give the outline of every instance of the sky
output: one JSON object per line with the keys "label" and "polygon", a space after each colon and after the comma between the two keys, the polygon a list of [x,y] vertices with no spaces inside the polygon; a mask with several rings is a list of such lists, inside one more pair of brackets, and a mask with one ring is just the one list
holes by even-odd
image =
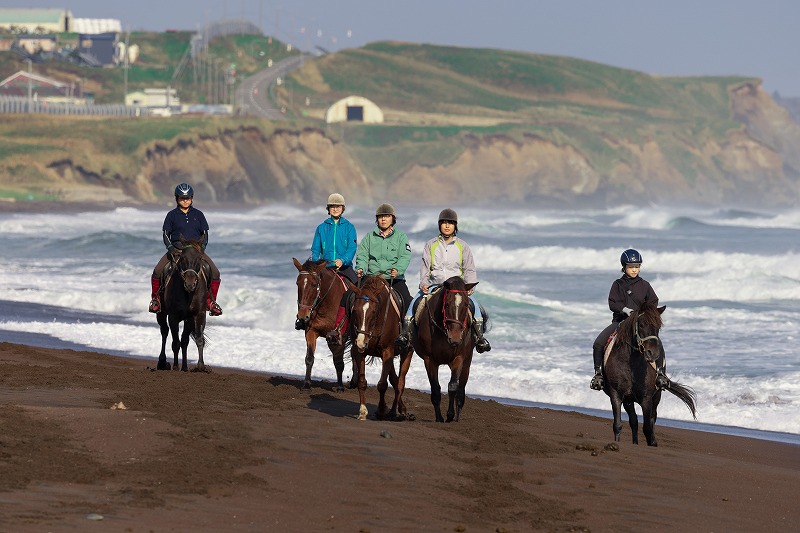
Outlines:
{"label": "sky", "polygon": [[303,50],[314,51],[318,46],[330,51],[387,40],[509,50],[573,57],[657,75],[693,76],[704,75],[736,75],[761,78],[768,93],[779,92],[782,97],[800,97],[800,72],[797,55],[800,50],[800,0],[567,0],[118,0],[0,0],[0,7],[55,7],[69,9],[78,18],[117,18],[127,31],[199,30],[205,23],[223,19],[246,18],[270,34]]}

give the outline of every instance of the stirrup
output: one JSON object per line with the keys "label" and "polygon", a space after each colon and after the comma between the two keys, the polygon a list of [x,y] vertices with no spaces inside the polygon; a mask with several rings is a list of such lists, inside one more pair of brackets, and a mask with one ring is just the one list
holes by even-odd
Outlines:
{"label": "stirrup", "polygon": [[326,334],[326,339],[329,344],[333,345],[338,346],[342,345],[341,332],[336,328],[335,328]]}
{"label": "stirrup", "polygon": [[480,354],[490,351],[491,347],[489,341],[483,337],[482,337],[476,342],[475,347],[476,351]]}
{"label": "stirrup", "polygon": [[212,316],[217,316],[221,315],[223,311],[216,301],[212,300],[210,305],[209,308],[209,314]]}
{"label": "stirrup", "polygon": [[603,381],[603,377],[601,372],[597,372],[593,377],[590,384],[590,388],[594,390],[603,390],[604,383]]}
{"label": "stirrup", "polygon": [[160,302],[158,298],[159,297],[155,297],[151,299],[149,306],[149,312],[154,313],[159,313],[160,311]]}

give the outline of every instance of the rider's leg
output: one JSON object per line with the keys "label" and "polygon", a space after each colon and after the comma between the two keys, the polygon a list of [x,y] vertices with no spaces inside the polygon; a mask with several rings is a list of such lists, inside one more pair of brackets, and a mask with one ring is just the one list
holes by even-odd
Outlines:
{"label": "rider's leg", "polygon": [[604,384],[602,371],[605,347],[610,336],[616,331],[618,324],[616,323],[612,323],[603,330],[597,337],[593,344],[593,359],[595,374],[591,380],[590,387],[595,390],[602,390]]}
{"label": "rider's leg", "polygon": [[422,291],[420,289],[417,294],[414,296],[409,305],[404,316],[400,334],[396,340],[396,344],[402,348],[408,347],[411,341],[411,335],[410,331],[413,318],[413,314],[414,302],[422,295]]}
{"label": "rider's leg", "polygon": [[207,296],[207,307],[211,316],[217,316],[221,315],[223,311],[217,302],[217,296],[220,284],[220,273],[218,269],[211,259],[205,254],[204,259],[209,265],[211,272],[211,279]]}
{"label": "rider's leg", "polygon": [[351,294],[351,290],[347,290],[343,295],[340,301],[340,304],[335,322],[334,327],[326,336],[326,340],[331,344],[336,345],[342,345],[342,332],[347,330],[349,320],[347,314],[347,310],[346,306]]}
{"label": "rider's leg", "polygon": [[161,283],[165,268],[169,261],[169,253],[166,253],[159,261],[155,267],[151,279],[151,300],[149,306],[149,312],[158,313],[161,309],[160,295]]}
{"label": "rider's leg", "polygon": [[656,388],[659,390],[664,390],[668,389],[670,385],[670,381],[666,375],[666,364],[665,353],[663,347],[664,346],[660,346],[660,354],[656,361]]}
{"label": "rider's leg", "polygon": [[469,295],[474,307],[474,313],[473,330],[475,337],[475,349],[479,354],[490,351],[491,347],[489,342],[483,335],[484,325],[484,321],[480,306],[473,296]]}

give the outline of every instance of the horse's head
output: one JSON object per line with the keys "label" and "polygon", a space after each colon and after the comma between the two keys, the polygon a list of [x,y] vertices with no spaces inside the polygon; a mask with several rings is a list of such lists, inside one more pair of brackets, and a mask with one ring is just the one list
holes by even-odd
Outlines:
{"label": "horse's head", "polygon": [[442,303],[443,327],[447,334],[448,341],[451,346],[457,346],[463,341],[465,331],[467,331],[467,325],[469,314],[469,298],[468,291],[477,284],[466,285],[461,277],[455,275],[444,282],[442,288]]}
{"label": "horse's head", "polygon": [[310,319],[313,311],[319,303],[321,290],[321,276],[325,269],[326,260],[322,260],[314,262],[309,260],[301,265],[297,259],[293,258],[294,263],[299,272],[297,279],[298,295],[298,306],[297,319],[305,325]]}
{"label": "horse's head", "polygon": [[371,276],[364,279],[362,286],[354,291],[355,296],[353,303],[350,317],[355,332],[354,345],[361,351],[365,350],[372,338],[381,335],[382,331],[376,331],[379,320],[384,310],[384,305],[388,305],[390,294],[386,282],[379,276]]}
{"label": "horse's head", "polygon": [[202,244],[198,241],[182,241],[179,242],[182,247],[182,251],[178,260],[177,266],[183,281],[184,290],[192,294],[197,288],[200,278],[203,265],[202,261],[203,255]]}
{"label": "horse's head", "polygon": [[638,350],[648,362],[655,361],[660,356],[661,350],[661,342],[659,338],[659,332],[663,323],[660,315],[666,310],[666,306],[656,308],[654,305],[646,305],[631,315],[628,320],[632,321],[633,340],[635,344],[634,348]]}

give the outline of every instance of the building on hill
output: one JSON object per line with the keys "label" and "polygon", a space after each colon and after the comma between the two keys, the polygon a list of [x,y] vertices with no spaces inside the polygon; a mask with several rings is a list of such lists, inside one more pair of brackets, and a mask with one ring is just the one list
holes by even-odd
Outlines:
{"label": "building on hill", "polygon": [[73,29],[72,32],[83,34],[122,33],[122,25],[120,19],[103,19],[81,18],[75,18],[72,25]]}
{"label": "building on hill", "polygon": [[19,71],[0,82],[0,96],[17,97],[27,97],[29,86],[32,98],[37,101],[54,102],[87,103],[83,97],[81,87],[73,82],[64,82],[31,72]]}
{"label": "building on hill", "polygon": [[25,33],[34,34],[72,32],[73,14],[68,10],[52,8],[0,8],[0,28],[17,33]]}
{"label": "building on hill", "polygon": [[93,66],[114,66],[119,63],[118,44],[118,38],[119,34],[115,32],[98,34],[80,34],[78,40],[78,48],[75,50],[84,61]]}
{"label": "building on hill", "polygon": [[125,105],[130,106],[152,108],[169,108],[174,112],[179,113],[181,109],[181,104],[175,88],[167,87],[169,88],[146,88],[141,91],[132,92],[127,94],[125,98]]}
{"label": "building on hill", "polygon": [[40,52],[53,52],[56,48],[56,39],[55,35],[39,35],[35,34],[31,35],[27,34],[21,34],[16,37],[16,45],[28,54],[34,54]]}
{"label": "building on hill", "polygon": [[366,98],[356,95],[352,95],[338,101],[329,107],[325,114],[325,123],[348,122],[379,123],[383,123],[384,119],[383,111],[373,102]]}

